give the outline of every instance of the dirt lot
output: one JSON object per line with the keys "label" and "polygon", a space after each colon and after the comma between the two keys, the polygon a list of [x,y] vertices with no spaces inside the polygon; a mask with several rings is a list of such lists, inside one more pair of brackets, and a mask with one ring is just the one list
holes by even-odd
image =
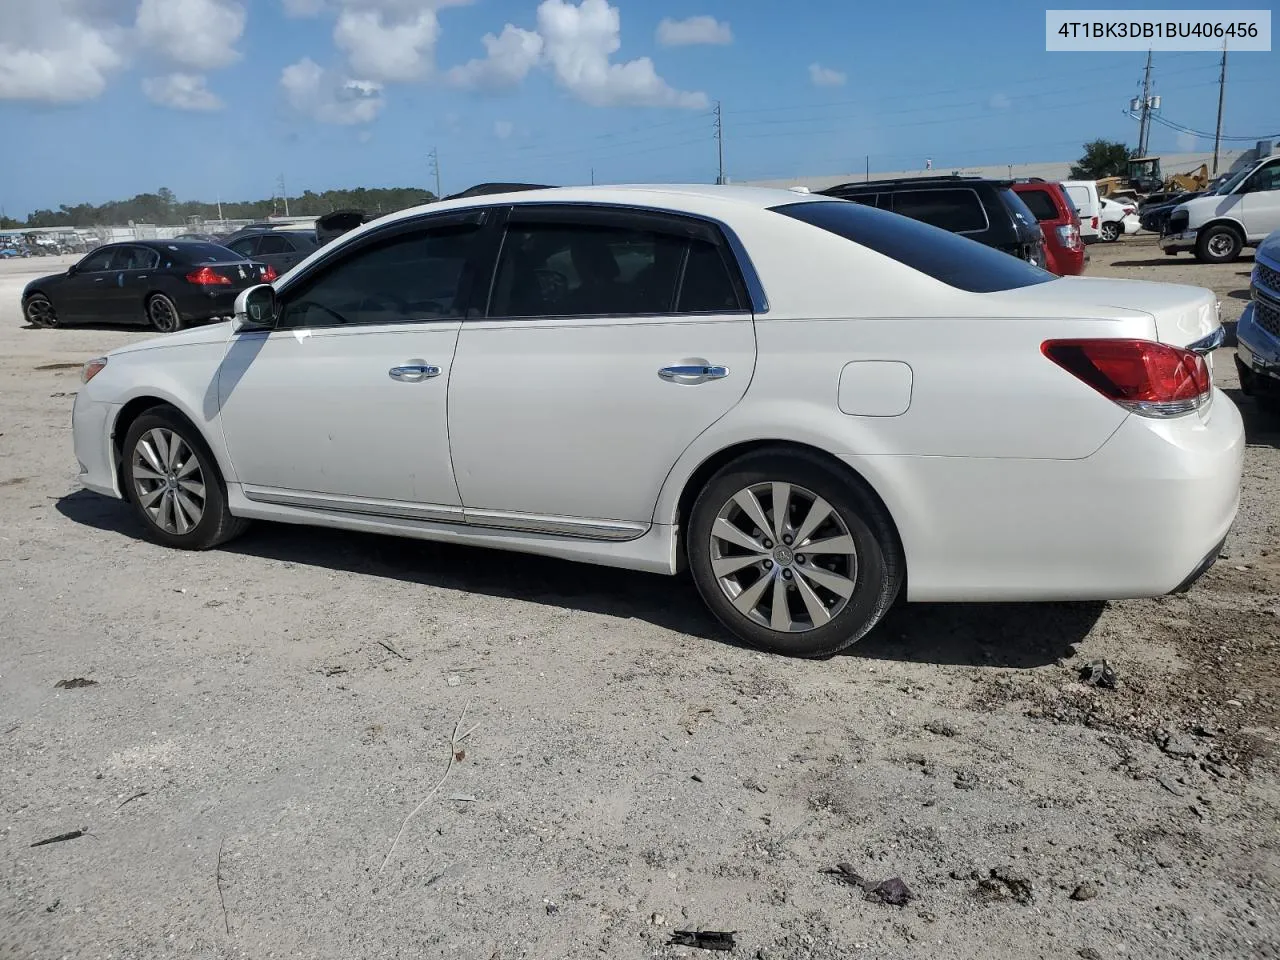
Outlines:
{"label": "dirt lot", "polygon": [[[815,663],[764,657],[727,642],[685,582],[501,554],[263,523],[224,551],[190,556],[149,545],[125,505],[76,490],[68,424],[80,360],[144,334],[102,330],[38,331],[22,328],[15,301],[26,272],[50,267],[49,260],[0,264],[0,957],[11,958],[674,957],[702,952],[665,945],[673,929],[736,930],[739,957],[1280,958],[1280,791],[1277,758],[1280,555],[1276,550],[1280,430],[1237,394],[1229,349],[1218,355],[1215,374],[1244,410],[1250,434],[1241,515],[1221,561],[1189,596],[1101,605],[905,607],[850,655]],[[1094,247],[1088,273],[1211,285],[1233,321],[1242,310],[1251,262],[1213,268],[1163,256],[1148,239]],[[821,871],[844,861],[872,883],[899,876],[915,895],[905,906],[875,901]],[[1081,665],[1106,657],[1119,675],[1115,690],[1079,683]],[[86,837],[34,847],[34,842],[80,828]],[[401,822],[424,801],[389,854]],[[94,686],[54,688],[76,677]]]}

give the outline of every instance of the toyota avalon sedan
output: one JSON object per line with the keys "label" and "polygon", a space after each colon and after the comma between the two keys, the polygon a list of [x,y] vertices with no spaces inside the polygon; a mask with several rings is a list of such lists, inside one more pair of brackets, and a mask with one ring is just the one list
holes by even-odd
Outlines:
{"label": "toyota avalon sedan", "polygon": [[1085,600],[1156,596],[1185,589],[1211,564],[1237,513],[1244,441],[1239,411],[1213,384],[1211,352],[1223,340],[1216,299],[1207,289],[1104,278],[1059,278],[997,250],[897,214],[818,195],[743,187],[617,186],[522,190],[444,201],[382,217],[318,250],[278,281],[242,291],[233,320],[122,348],[87,363],[74,411],[74,448],[86,488],[129,501],[152,538],[171,547],[202,550],[227,542],[255,519],[334,527],[511,550],[669,575],[688,570],[710,609],[735,636],[766,651],[817,658],[845,648],[871,630],[895,601]]}
{"label": "toyota avalon sedan", "polygon": [[175,332],[193,323],[232,315],[236,295],[243,289],[278,277],[275,269],[264,263],[256,262],[218,244],[188,239],[130,241],[100,246],[64,272],[38,278],[26,285],[22,297],[23,314],[34,327],[55,327],[87,322],[148,324],[161,333]]}

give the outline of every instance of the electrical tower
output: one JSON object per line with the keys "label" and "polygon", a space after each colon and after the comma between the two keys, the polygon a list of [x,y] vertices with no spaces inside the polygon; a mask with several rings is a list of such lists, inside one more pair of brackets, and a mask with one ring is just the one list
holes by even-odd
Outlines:
{"label": "electrical tower", "polygon": [[430,168],[430,172],[434,175],[435,181],[435,194],[437,200],[441,199],[441,195],[440,174],[438,158],[438,149],[433,147],[428,157]]}
{"label": "electrical tower", "polygon": [[714,114],[715,118],[714,124],[715,138],[717,143],[718,159],[718,173],[717,184],[722,186],[725,182],[723,150],[723,128],[721,102],[717,100],[715,106]]}
{"label": "electrical tower", "polygon": [[284,209],[284,214],[287,218],[290,214],[289,213],[288,199],[284,175],[283,172],[279,175],[278,183],[280,195],[283,201]]}

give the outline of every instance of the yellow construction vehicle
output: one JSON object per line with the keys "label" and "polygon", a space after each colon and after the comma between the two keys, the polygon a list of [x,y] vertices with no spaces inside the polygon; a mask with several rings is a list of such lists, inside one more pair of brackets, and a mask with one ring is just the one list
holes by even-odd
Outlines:
{"label": "yellow construction vehicle", "polygon": [[1188,173],[1177,173],[1163,177],[1160,157],[1137,157],[1128,160],[1127,175],[1101,178],[1097,181],[1099,195],[1108,198],[1122,196],[1132,197],[1140,200],[1153,194],[1202,191],[1210,180],[1208,164],[1201,164],[1199,168]]}

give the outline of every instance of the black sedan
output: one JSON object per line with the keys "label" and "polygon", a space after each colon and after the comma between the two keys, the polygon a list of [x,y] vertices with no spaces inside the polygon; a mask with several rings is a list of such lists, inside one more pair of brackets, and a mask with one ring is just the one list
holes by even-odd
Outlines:
{"label": "black sedan", "polygon": [[246,287],[275,279],[277,271],[265,264],[252,261],[225,247],[201,241],[176,239],[135,241],[102,245],[64,272],[35,279],[25,287],[22,298],[24,314],[33,327],[50,327],[89,322],[116,323],[148,323],[160,332],[175,332],[194,322],[231,316],[236,295]]}

